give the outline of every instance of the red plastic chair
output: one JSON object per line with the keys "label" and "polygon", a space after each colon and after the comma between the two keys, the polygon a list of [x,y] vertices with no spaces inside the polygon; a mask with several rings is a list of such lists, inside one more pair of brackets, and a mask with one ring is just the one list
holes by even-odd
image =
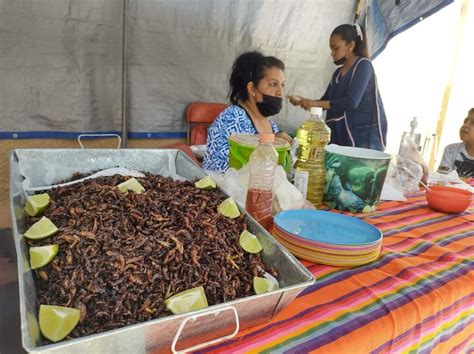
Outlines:
{"label": "red plastic chair", "polygon": [[219,103],[197,102],[189,104],[186,110],[187,132],[187,141],[189,146],[206,144],[207,140],[207,129],[214,121],[220,113],[228,107],[228,104]]}

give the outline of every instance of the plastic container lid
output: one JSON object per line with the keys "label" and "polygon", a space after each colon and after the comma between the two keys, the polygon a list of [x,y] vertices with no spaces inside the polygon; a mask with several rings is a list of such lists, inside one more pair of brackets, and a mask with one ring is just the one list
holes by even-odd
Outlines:
{"label": "plastic container lid", "polygon": [[311,107],[310,113],[311,115],[315,115],[322,116],[323,112],[323,109],[320,107]]}
{"label": "plastic container lid", "polygon": [[[236,143],[242,146],[256,148],[259,144],[259,135],[255,134],[232,134],[228,139],[231,141]],[[273,143],[275,149],[285,148],[289,148],[290,144],[286,140],[276,137],[275,136]],[[274,134],[269,134],[272,135]]]}
{"label": "plastic container lid", "polygon": [[[236,169],[240,169],[244,165],[248,163],[251,154],[259,144],[259,134],[233,134],[228,138],[229,146],[229,166]],[[291,165],[291,158],[289,154],[290,145],[286,140],[276,137],[273,145],[279,156],[279,164],[284,168],[286,172],[289,172]]]}

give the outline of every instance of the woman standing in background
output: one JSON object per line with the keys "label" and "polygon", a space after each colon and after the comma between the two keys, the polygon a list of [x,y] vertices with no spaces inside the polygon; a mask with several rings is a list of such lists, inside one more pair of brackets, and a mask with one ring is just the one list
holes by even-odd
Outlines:
{"label": "woman standing in background", "polygon": [[334,73],[325,93],[319,101],[291,96],[289,101],[294,105],[298,105],[307,110],[313,107],[320,107],[327,110],[326,123],[331,129],[331,143],[340,145],[367,148],[383,151],[386,146],[387,122],[383,104],[378,90],[375,73],[372,63],[368,58],[367,45],[364,32],[359,25],[344,24],[335,28],[330,37],[330,43],[331,55],[335,64],[340,66]]}

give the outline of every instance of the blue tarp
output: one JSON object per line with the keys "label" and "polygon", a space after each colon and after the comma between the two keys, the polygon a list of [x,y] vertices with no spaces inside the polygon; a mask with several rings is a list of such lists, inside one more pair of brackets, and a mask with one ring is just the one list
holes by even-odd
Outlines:
{"label": "blue tarp", "polygon": [[360,15],[358,21],[366,30],[368,39],[369,51],[373,59],[384,50],[389,40],[398,34],[408,29],[425,18],[435,13],[447,5],[453,2],[453,0],[367,0],[366,5]]}

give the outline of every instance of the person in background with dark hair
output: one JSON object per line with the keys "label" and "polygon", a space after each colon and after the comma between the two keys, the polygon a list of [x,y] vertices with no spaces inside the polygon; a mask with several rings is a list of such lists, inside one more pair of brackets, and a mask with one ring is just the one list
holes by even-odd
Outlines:
{"label": "person in background with dark hair", "polygon": [[228,137],[233,134],[247,134],[272,133],[279,137],[291,142],[291,137],[287,134],[280,131],[276,123],[268,118],[279,113],[282,107],[282,99],[284,95],[284,63],[273,56],[265,56],[257,51],[242,54],[234,61],[229,82],[230,86],[228,96],[232,105],[222,112],[208,129],[207,145],[203,163],[203,168],[210,171],[225,172],[229,165],[229,148]]}
{"label": "person in background with dark hair", "polygon": [[378,90],[375,72],[371,62],[368,58],[367,45],[364,31],[359,25],[344,24],[335,28],[330,37],[330,42],[331,55],[335,64],[340,66],[334,73],[326,91],[319,101],[301,98],[297,96],[290,96],[290,102],[307,110],[313,107],[321,107],[327,111],[326,123],[331,129],[331,143],[340,145],[367,148],[383,151],[386,145],[387,121],[382,101]]}
{"label": "person in background with dark hair", "polygon": [[448,145],[444,150],[443,156],[437,172],[444,173],[448,173],[454,170],[456,170],[459,176],[463,178],[474,178],[474,108],[471,108],[460,129],[459,133],[461,142]]}

